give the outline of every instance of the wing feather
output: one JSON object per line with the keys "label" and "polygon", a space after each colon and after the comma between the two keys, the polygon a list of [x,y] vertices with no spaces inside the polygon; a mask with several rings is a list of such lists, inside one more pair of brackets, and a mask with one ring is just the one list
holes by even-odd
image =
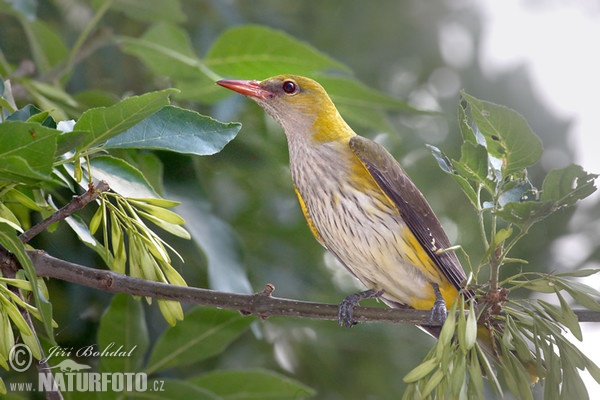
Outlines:
{"label": "wing feather", "polygon": [[444,275],[458,290],[462,289],[466,276],[455,253],[451,251],[442,252],[440,251],[452,246],[438,219],[424,197],[399,164],[384,147],[368,139],[358,136],[354,136],[348,141],[351,149],[368,171],[380,188],[395,205],[403,219],[420,244],[431,259]]}

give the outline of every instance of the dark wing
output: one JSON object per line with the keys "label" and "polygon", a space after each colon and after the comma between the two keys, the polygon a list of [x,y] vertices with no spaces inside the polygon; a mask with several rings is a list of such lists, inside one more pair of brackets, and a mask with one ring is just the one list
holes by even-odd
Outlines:
{"label": "dark wing", "polygon": [[[349,145],[353,153],[357,156],[381,189],[396,206],[405,222],[429,256],[447,279],[459,290],[466,279],[465,274],[456,255],[451,251],[439,252],[451,246],[451,245],[439,221],[424,197],[395,159],[384,147],[368,139],[358,136],[354,136],[349,140]],[[470,293],[466,295],[470,297]]]}

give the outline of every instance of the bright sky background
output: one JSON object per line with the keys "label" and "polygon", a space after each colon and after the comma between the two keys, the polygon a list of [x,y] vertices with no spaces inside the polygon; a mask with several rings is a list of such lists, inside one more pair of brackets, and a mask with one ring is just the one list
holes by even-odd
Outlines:
{"label": "bright sky background", "polygon": [[[491,77],[516,65],[526,64],[539,97],[559,116],[571,118],[573,122],[569,134],[577,152],[577,161],[587,171],[600,173],[600,165],[600,44],[600,2],[596,0],[549,0],[541,1],[497,0],[485,0],[473,3],[480,7],[484,16],[481,58],[479,62],[487,75]],[[595,324],[583,324],[584,346],[580,346],[586,355],[600,365],[600,327]],[[591,399],[600,398],[600,386],[589,376],[584,376]],[[600,285],[596,277],[586,283],[598,289]]]}

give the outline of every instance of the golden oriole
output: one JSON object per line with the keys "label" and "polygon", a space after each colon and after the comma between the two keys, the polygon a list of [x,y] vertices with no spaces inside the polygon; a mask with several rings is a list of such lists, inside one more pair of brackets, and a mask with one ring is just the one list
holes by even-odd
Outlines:
{"label": "golden oriole", "polygon": [[347,326],[354,324],[352,309],[361,298],[378,297],[391,307],[410,307],[421,310],[432,310],[432,318],[443,320],[446,315],[446,303],[453,304],[466,277],[455,254],[446,250],[451,245],[440,223],[424,197],[399,164],[384,147],[355,133],[343,119],[323,87],[312,79],[290,75],[280,75],[262,81],[220,80],[218,84],[248,97],[256,102],[283,127],[288,141],[290,167],[295,188],[303,213],[316,239],[338,259],[369,290],[347,297],[340,305],[339,322]]}

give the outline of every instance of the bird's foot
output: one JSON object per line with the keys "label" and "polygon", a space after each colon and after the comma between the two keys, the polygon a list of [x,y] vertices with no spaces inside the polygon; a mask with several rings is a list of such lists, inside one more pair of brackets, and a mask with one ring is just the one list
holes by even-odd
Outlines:
{"label": "bird's foot", "polygon": [[430,319],[429,321],[432,326],[434,322],[439,322],[442,326],[445,321],[447,317],[447,312],[446,303],[441,293],[437,284],[432,283],[436,299],[432,308],[431,307]]}
{"label": "bird's foot", "polygon": [[354,319],[353,314],[354,309],[358,304],[361,300],[369,298],[379,298],[383,294],[383,290],[370,289],[368,290],[351,295],[347,296],[339,305],[338,310],[338,322],[340,326],[348,327],[349,328],[359,323]]}

